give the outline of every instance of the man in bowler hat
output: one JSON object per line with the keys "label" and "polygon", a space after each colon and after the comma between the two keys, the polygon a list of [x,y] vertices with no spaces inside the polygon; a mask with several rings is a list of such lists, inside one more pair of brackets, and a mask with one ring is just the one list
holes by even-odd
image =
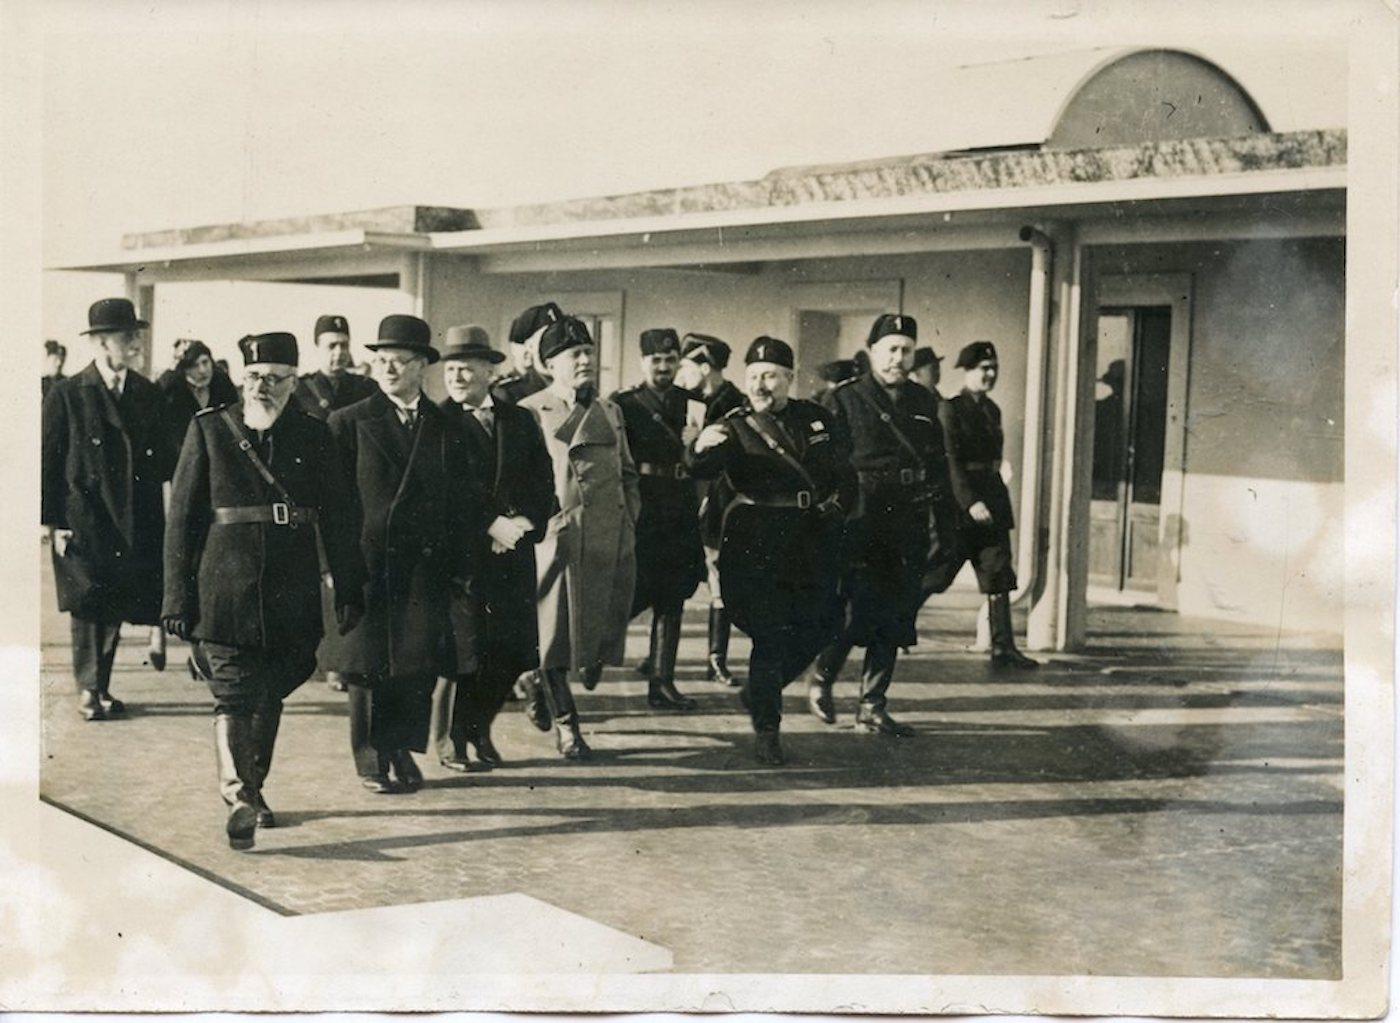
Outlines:
{"label": "man in bowler hat", "polygon": [[540,342],[545,329],[563,319],[565,315],[556,303],[547,302],[526,309],[510,324],[509,337],[516,364],[516,371],[496,382],[494,392],[498,400],[516,403],[544,389],[550,381],[539,353]]}
{"label": "man in bowler hat", "polygon": [[941,593],[949,586],[965,562],[972,561],[981,592],[987,596],[991,639],[991,661],[994,666],[1033,670],[1038,664],[1017,649],[1012,626],[1009,595],[1017,585],[1009,536],[1014,520],[1009,492],[1000,474],[1004,441],[999,408],[989,396],[998,378],[999,364],[995,347],[990,341],[977,341],[962,348],[955,365],[964,371],[964,385],[959,394],[940,403],[938,411],[947,450],[952,490],[958,509],[954,542],[946,546],[939,542],[924,577],[925,593]]}
{"label": "man in bowler hat", "polygon": [[275,827],[276,819],[263,796],[286,698],[312,674],[322,625],[320,602],[321,549],[336,584],[338,629],[349,630],[362,615],[364,576],[353,497],[327,427],[292,402],[298,353],[295,337],[285,332],[244,337],[238,344],[244,361],[243,398],[225,406],[207,406],[192,417],[173,480],[165,552],[164,625],[171,634],[195,642],[193,661],[215,700],[215,744],[221,794],[228,808],[226,833],[232,848],[251,848],[257,827]]}
{"label": "man in bowler hat", "polygon": [[376,793],[416,792],[424,780],[410,753],[427,751],[431,694],[435,680],[452,669],[451,587],[468,585],[473,575],[473,537],[485,529],[483,496],[473,483],[464,438],[421,390],[427,365],[438,360],[428,324],[415,316],[395,314],[381,320],[376,342],[369,344],[379,393],[331,414],[328,422],[347,476],[352,480],[361,526],[361,545],[368,573],[364,618],[335,643],[327,668],[341,673],[348,685],[352,755],[363,786]]}
{"label": "man in bowler hat", "polygon": [[782,688],[804,671],[838,626],[843,519],[855,495],[849,443],[840,424],[817,404],[789,397],[793,379],[794,353],[784,341],[764,336],[754,340],[747,353],[745,387],[749,402],[703,430],[691,449],[690,464],[696,477],[713,478],[723,474],[734,496],[724,516],[719,555],[719,581],[725,607],[736,625],[753,639],[748,678],[740,693],[756,733],[755,757],[763,764],[778,765],[785,761],[779,737]]}
{"label": "man in bowler hat", "polygon": [[824,404],[851,439],[853,464],[859,484],[859,497],[847,521],[848,563],[842,587],[845,613],[841,632],[817,659],[809,688],[809,709],[827,725],[837,721],[832,687],[853,645],[865,647],[856,730],[894,737],[912,735],[912,729],[894,719],[887,711],[887,697],[899,650],[917,644],[915,617],[922,602],[922,575],[928,560],[931,511],[939,521],[950,521],[951,507],[946,456],[933,395],[907,378],[917,337],[917,323],[912,316],[888,313],[875,318],[866,341],[871,371],[834,387]]}
{"label": "man in bowler hat", "polygon": [[632,605],[632,616],[652,610],[649,650],[640,670],[648,677],[648,705],[654,709],[680,711],[693,709],[696,703],[675,687],[675,668],[684,604],[705,576],[697,496],[685,462],[686,449],[704,424],[705,406],[673,383],[680,358],[680,340],[674,328],[655,328],[642,331],[639,339],[643,382],[611,396],[623,414],[628,441],[637,470],[641,506],[636,543],[637,578]]}
{"label": "man in bowler hat", "polygon": [[448,328],[442,354],[443,380],[449,396],[438,406],[465,438],[473,479],[487,497],[488,526],[474,537],[476,571],[467,585],[452,592],[451,611],[456,657],[455,671],[439,680],[433,695],[432,740],[440,763],[452,771],[467,771],[469,746],[475,749],[478,762],[488,768],[501,767],[502,759],[491,738],[491,727],[517,677],[539,665],[535,547],[543,538],[547,524],[558,510],[549,455],[538,424],[528,411],[493,398],[490,388],[494,368],[505,356],[491,348],[485,328],[474,325]]}
{"label": "man in bowler hat", "polygon": [[[725,491],[722,479],[696,480],[702,547],[705,559],[707,588],[710,596],[708,628],[706,678],[733,687],[739,684],[728,668],[730,625],[720,594],[717,563],[722,514],[730,495]],[[745,402],[744,393],[722,374],[732,355],[730,346],[719,337],[693,332],[682,337],[681,359],[676,375],[676,386],[685,389],[705,403],[705,424],[714,423]]]}
{"label": "man in bowler hat", "polygon": [[85,335],[92,341],[93,361],[82,371],[53,385],[42,406],[41,521],[52,552],[59,610],[70,613],[74,671],[82,718],[93,722],[123,713],[123,703],[109,692],[121,623],[159,625],[164,521],[162,486],[175,461],[161,420],[161,401],[154,385],[132,367],[139,358],[138,331],[145,325],[126,298],[109,298],[91,305]]}

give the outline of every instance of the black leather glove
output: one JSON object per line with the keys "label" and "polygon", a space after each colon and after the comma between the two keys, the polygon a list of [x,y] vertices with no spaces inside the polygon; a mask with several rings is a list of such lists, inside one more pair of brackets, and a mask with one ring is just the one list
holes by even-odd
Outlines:
{"label": "black leather glove", "polygon": [[336,616],[339,635],[344,636],[355,628],[363,618],[364,610],[363,605],[352,603],[336,605]]}
{"label": "black leather glove", "polygon": [[189,640],[192,627],[191,619],[184,615],[162,617],[162,626],[167,633],[185,641]]}

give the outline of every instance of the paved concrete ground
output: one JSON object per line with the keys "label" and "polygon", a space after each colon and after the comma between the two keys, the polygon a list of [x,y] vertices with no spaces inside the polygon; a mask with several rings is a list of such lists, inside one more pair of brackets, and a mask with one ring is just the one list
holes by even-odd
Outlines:
{"label": "paved concrete ground", "polygon": [[[178,644],[163,675],[148,668],[141,636],[123,641],[113,689],[132,706],[127,721],[82,723],[69,687],[67,631],[45,592],[43,797],[289,914],[522,892],[671,949],[680,972],[989,973],[1337,977],[1341,944],[1342,710],[1341,653],[1313,642],[1138,611],[1102,609],[1093,613],[1094,648],[1033,675],[996,675],[960,647],[973,619],[965,607],[924,613],[921,644],[898,673],[892,708],[920,730],[916,738],[894,741],[856,734],[850,726],[854,686],[843,684],[840,726],[830,730],[806,715],[800,685],[786,697],[788,768],[763,770],[751,761],[748,726],[729,692],[699,680],[704,620],[688,616],[681,686],[701,699],[697,713],[669,717],[647,711],[644,683],[625,670],[610,671],[597,692],[579,698],[595,762],[567,766],[512,707],[496,731],[508,768],[461,777],[428,765],[428,788],[413,796],[377,797],[358,788],[349,760],[343,697],[312,681],[291,699],[268,796],[285,827],[260,833],[256,851],[236,854],[224,846],[214,783],[208,694],[182,673]],[[636,627],[628,653],[639,654],[644,636]]]}

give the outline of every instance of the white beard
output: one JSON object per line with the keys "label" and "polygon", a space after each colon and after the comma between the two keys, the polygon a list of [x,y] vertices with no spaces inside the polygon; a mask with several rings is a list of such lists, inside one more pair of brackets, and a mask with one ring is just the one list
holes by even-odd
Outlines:
{"label": "white beard", "polygon": [[263,431],[270,429],[280,415],[286,403],[284,402],[269,407],[253,399],[246,399],[243,406],[243,416],[244,424],[252,430]]}

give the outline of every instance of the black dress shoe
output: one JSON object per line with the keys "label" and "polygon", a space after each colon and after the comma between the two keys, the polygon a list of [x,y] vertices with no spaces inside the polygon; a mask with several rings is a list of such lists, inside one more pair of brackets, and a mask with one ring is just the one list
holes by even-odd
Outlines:
{"label": "black dress shoe", "polygon": [[600,682],[604,670],[603,665],[600,663],[585,668],[581,673],[581,684],[586,691],[594,691]]}
{"label": "black dress shoe", "polygon": [[1019,670],[1035,670],[1039,668],[1039,662],[1022,654],[1019,650],[1014,647],[998,649],[994,648],[991,654],[991,662],[993,667],[1004,668],[1011,668]]}
{"label": "black dress shoe", "polygon": [[831,684],[814,681],[809,684],[808,695],[808,706],[811,713],[825,724],[830,725],[837,723],[833,692]]}
{"label": "black dress shoe", "polygon": [[105,694],[99,696],[101,706],[108,717],[116,717],[124,715],[126,711],[125,702]]}
{"label": "black dress shoe", "polygon": [[277,826],[276,818],[260,792],[258,792],[254,802],[256,810],[256,825],[260,828],[273,828]]}
{"label": "black dress shoe", "polygon": [[395,795],[403,791],[403,787],[386,774],[362,774],[360,778],[360,785],[383,796]]}
{"label": "black dress shoe", "polygon": [[710,653],[707,658],[706,680],[719,682],[728,687],[736,687],[741,684],[728,669],[725,659],[716,654]]}
{"label": "black dress shoe", "polygon": [[476,749],[478,761],[490,768],[502,767],[504,760],[493,743],[489,733],[484,733],[468,740]]}
{"label": "black dress shoe", "polygon": [[592,753],[591,749],[584,740],[576,722],[570,725],[560,723],[557,728],[557,749],[566,760],[579,761],[590,759]]}
{"label": "black dress shoe", "polygon": [[772,766],[780,766],[786,763],[778,731],[759,731],[755,737],[755,759],[761,764]]}
{"label": "black dress shoe", "polygon": [[696,701],[680,693],[675,687],[673,682],[662,680],[652,680],[649,684],[647,697],[649,708],[663,710],[684,711],[693,710],[697,706]]}
{"label": "black dress shoe", "polygon": [[635,674],[641,677],[647,677],[651,675],[653,668],[653,660],[649,655],[634,667]]}
{"label": "black dress shoe", "polygon": [[152,668],[158,672],[164,671],[167,661],[166,652],[164,649],[158,650],[152,649],[148,651],[148,658]]}
{"label": "black dress shoe", "polygon": [[86,690],[80,693],[79,712],[85,721],[97,721],[106,720],[107,716],[97,693]]}
{"label": "black dress shoe", "polygon": [[415,792],[422,788],[424,782],[424,778],[410,752],[406,750],[399,750],[390,756],[391,772],[406,792]]}
{"label": "black dress shoe", "polygon": [[254,844],[258,813],[256,807],[251,803],[241,798],[230,808],[226,823],[226,834],[230,848],[241,851],[251,849]]}
{"label": "black dress shoe", "polygon": [[439,762],[441,766],[449,770],[459,773],[467,773],[470,769],[470,762],[463,757],[455,756],[451,758],[440,758]]}
{"label": "black dress shoe", "polygon": [[893,719],[883,708],[877,709],[862,707],[857,715],[856,728],[860,731],[894,737],[910,737],[917,734],[916,730]]}
{"label": "black dress shoe", "polygon": [[534,727],[543,732],[549,732],[553,723],[551,714],[545,698],[544,689],[545,682],[535,670],[521,675],[517,683],[524,692],[524,712]]}

